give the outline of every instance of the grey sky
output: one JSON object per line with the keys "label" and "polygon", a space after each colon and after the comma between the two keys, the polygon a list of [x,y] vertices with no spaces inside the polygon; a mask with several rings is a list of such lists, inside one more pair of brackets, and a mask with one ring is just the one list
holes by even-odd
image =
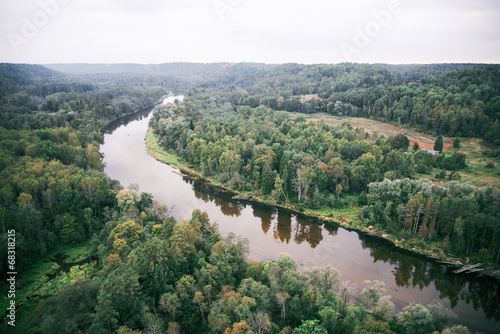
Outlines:
{"label": "grey sky", "polygon": [[401,63],[471,62],[500,63],[500,0],[351,0],[347,1],[317,0],[306,1],[284,0],[42,0],[0,0],[0,62],[53,63],[73,63],[77,62],[98,63],[158,63],[178,61],[197,62],[247,61],[273,63],[293,62],[310,63],[368,62]]}

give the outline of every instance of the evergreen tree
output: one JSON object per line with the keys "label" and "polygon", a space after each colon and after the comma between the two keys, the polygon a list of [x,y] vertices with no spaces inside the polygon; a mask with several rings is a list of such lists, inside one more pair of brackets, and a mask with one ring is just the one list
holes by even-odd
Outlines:
{"label": "evergreen tree", "polygon": [[270,163],[266,163],[263,168],[262,170],[261,179],[261,185],[262,193],[265,195],[269,195],[274,188],[275,180],[275,176],[273,171],[270,165]]}
{"label": "evergreen tree", "polygon": [[281,160],[280,165],[280,175],[282,183],[283,192],[287,198],[290,198],[292,190],[293,168],[292,164],[288,157],[284,155]]}
{"label": "evergreen tree", "polygon": [[443,150],[443,137],[440,135],[439,135],[435,142],[433,149],[436,151],[442,152]]}

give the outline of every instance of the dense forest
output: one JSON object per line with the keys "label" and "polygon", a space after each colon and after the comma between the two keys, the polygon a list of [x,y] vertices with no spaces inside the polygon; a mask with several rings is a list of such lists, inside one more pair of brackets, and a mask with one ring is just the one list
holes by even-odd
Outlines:
{"label": "dense forest", "polygon": [[[405,126],[429,133],[462,137],[482,137],[492,142],[500,143],[500,123],[498,111],[500,107],[499,93],[500,67],[495,65],[488,66],[438,67],[419,67],[406,71],[396,71],[397,67],[392,67],[352,64],[334,66],[324,65],[314,65],[310,66],[291,64],[265,73],[256,80],[250,81],[244,91],[236,91],[231,99],[232,104],[254,106],[265,105],[275,110],[282,110],[305,113],[324,112],[335,115],[344,116],[366,117]],[[312,94],[313,98],[307,101],[301,101],[301,95]],[[234,85],[247,84],[248,79],[244,77],[242,83],[235,80]],[[446,73],[438,75],[441,71]]]}
{"label": "dense forest", "polygon": [[[246,242],[230,234],[224,238],[212,227],[206,214],[194,211],[191,219],[178,222],[171,218],[165,218],[155,211],[150,197],[143,193],[140,197],[134,190],[126,188],[117,193],[117,205],[113,217],[92,240],[93,253],[101,262],[91,268],[92,278],[77,278],[59,294],[42,301],[26,318],[25,327],[41,333],[81,332],[92,333],[305,333],[411,333],[441,331],[445,333],[469,333],[463,326],[444,329],[454,314],[438,305],[409,305],[396,315],[390,296],[384,295],[385,290],[382,282],[366,282],[363,291],[356,293],[352,285],[340,279],[340,273],[332,268],[319,268],[298,272],[296,262],[284,253],[276,261],[260,262],[246,262]],[[141,219],[136,218],[139,211]]]}
{"label": "dense forest", "polygon": [[165,93],[165,89],[159,86],[151,86],[129,85],[120,78],[108,83],[97,85],[88,81],[83,81],[73,78],[65,78],[62,73],[49,70],[40,66],[24,65],[0,64],[0,120],[0,126],[9,129],[44,129],[69,125],[76,130],[81,131],[85,134],[92,134],[97,132],[110,120],[156,104]]}
{"label": "dense forest", "polygon": [[[165,89],[158,87],[110,88],[106,86],[97,86],[84,81],[65,78],[63,74],[35,65],[0,64],[0,78],[5,84],[0,95],[0,206],[3,235],[11,228],[17,231],[17,243],[18,265],[20,269],[28,267],[61,243],[76,243],[90,238],[96,231],[100,231],[106,220],[106,211],[116,203],[114,190],[119,186],[103,174],[102,158],[98,148],[102,139],[101,128],[115,118],[155,104],[165,93]],[[2,270],[7,265],[6,253],[2,252]],[[8,241],[3,237],[2,242]]]}
{"label": "dense forest", "polygon": [[[287,111],[310,112],[306,105],[332,113],[338,105],[346,115],[356,109],[360,115],[383,119],[379,114],[363,114],[364,110],[375,110],[375,102],[401,87],[414,87],[384,105],[394,116],[397,102],[407,97],[410,103],[402,108],[413,114],[420,98],[430,116],[439,105],[424,99],[426,89],[445,90],[448,81],[460,88],[455,94],[466,96],[470,82],[485,81],[484,94],[442,106],[455,118],[457,108],[465,108],[482,119],[475,130],[486,136],[498,119],[496,67],[461,65],[391,67],[387,65],[337,65],[190,64],[157,66],[155,73],[126,72],[68,75],[39,66],[0,64],[0,192],[1,248],[7,249],[8,231],[16,230],[16,268],[20,274],[44,262],[48,253],[85,244],[86,262],[63,273],[57,267],[37,274],[35,293],[26,293],[28,277],[18,276],[16,293],[29,295],[18,304],[16,328],[9,327],[4,316],[0,329],[23,333],[431,333],[469,333],[464,326],[447,327],[455,315],[439,305],[410,304],[397,313],[382,281],[367,282],[359,291],[334,268],[299,269],[293,258],[283,253],[275,261],[255,262],[247,260],[247,241],[233,235],[222,236],[206,214],[195,209],[192,218],[178,222],[168,214],[168,208],[155,202],[152,196],[121,185],[105,176],[99,150],[103,127],[111,120],[157,103],[167,90],[189,89],[184,103],[160,106],[151,123],[163,147],[183,158],[204,175],[237,191],[294,205],[300,210],[311,208],[331,212],[344,207],[359,207],[359,220],[366,225],[373,225],[421,240],[442,239],[449,251],[459,255],[475,254],[490,262],[498,262],[500,243],[499,219],[500,189],[491,186],[480,188],[454,181],[457,171],[468,167],[460,150],[436,154],[410,150],[407,136],[375,137],[347,123],[335,126],[291,116]],[[425,170],[450,180],[443,189],[417,177]],[[348,92],[362,96],[375,95],[359,104],[346,98]],[[6,280],[7,253],[2,252],[2,285]],[[426,131],[449,134],[431,121]],[[318,94],[317,98],[301,102],[302,94]],[[52,277],[61,277],[57,287],[46,284]],[[418,128],[426,124],[412,123],[413,116],[403,122]],[[415,87],[415,101],[409,91]]]}

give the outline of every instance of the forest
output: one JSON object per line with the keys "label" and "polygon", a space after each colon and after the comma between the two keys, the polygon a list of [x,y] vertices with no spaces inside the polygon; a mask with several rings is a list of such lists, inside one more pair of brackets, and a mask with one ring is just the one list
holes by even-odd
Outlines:
{"label": "forest", "polygon": [[[283,253],[275,261],[249,261],[247,241],[234,235],[221,235],[205,213],[195,209],[191,218],[178,222],[151,195],[122,185],[106,176],[99,148],[104,127],[109,121],[158,103],[167,91],[187,89],[185,103],[159,106],[150,124],[163,147],[180,157],[205,176],[240,192],[294,205],[300,210],[314,209],[332,211],[347,207],[358,208],[360,224],[371,225],[419,240],[440,240],[457,256],[473,255],[495,265],[500,251],[499,213],[500,191],[495,186],[477,187],[457,181],[455,172],[469,167],[459,149],[434,155],[410,148],[406,136],[376,137],[347,123],[336,126],[309,121],[301,115],[316,99],[300,103],[300,94],[321,94],[319,88],[338,81],[352,82],[343,88],[332,85],[326,106],[327,113],[329,102],[373,111],[370,98],[358,106],[341,94],[371,95],[374,84],[388,90],[411,85],[410,81],[423,80],[418,88],[449,87],[444,83],[459,81],[457,94],[465,96],[470,83],[486,80],[485,94],[443,106],[455,118],[456,108],[471,108],[472,115],[483,115],[475,131],[487,135],[498,119],[497,91],[494,82],[497,68],[467,65],[396,67],[381,65],[313,65],[213,64],[157,66],[155,74],[125,73],[65,74],[35,65],[0,64],[0,212],[2,249],[7,249],[7,231],[15,229],[17,270],[37,277],[17,276],[18,306],[16,328],[9,327],[4,316],[0,331],[23,333],[440,333],[470,333],[463,325],[449,327],[456,316],[438,304],[409,304],[397,312],[381,281],[368,281],[358,290],[334,268],[300,269],[294,259]],[[57,266],[41,269],[48,256],[65,249],[84,249],[85,262],[66,271]],[[418,176],[425,170],[448,180],[443,189]],[[2,252],[2,295],[5,291],[7,254]],[[426,130],[445,135],[450,134],[431,122]],[[383,106],[394,111],[402,96]],[[423,88],[414,98],[427,106]],[[373,77],[374,73],[388,73],[389,80]],[[426,124],[407,120],[408,124],[418,129]],[[288,109],[288,103],[295,106],[297,98],[302,109]],[[439,103],[424,111],[430,116]],[[403,108],[413,112],[413,103]]]}
{"label": "forest", "polygon": [[[292,204],[300,211],[306,209],[318,210],[328,215],[338,209],[360,206],[358,218],[362,227],[374,226],[379,230],[391,232],[398,238],[412,239],[423,249],[427,248],[426,241],[438,241],[441,249],[435,251],[443,256],[445,251],[459,257],[472,255],[479,262],[486,261],[496,266],[500,258],[500,188],[491,185],[476,187],[468,183],[460,183],[460,172],[471,168],[466,161],[466,155],[459,150],[460,140],[455,140],[457,147],[448,152],[443,151],[442,137],[438,137],[434,146],[438,155],[409,146],[409,140],[403,133],[389,138],[371,136],[361,128],[355,128],[346,122],[337,126],[326,124],[323,120],[309,123],[305,118],[259,104],[253,105],[244,98],[235,99],[235,95],[246,96],[246,91],[232,92],[221,83],[188,91],[186,101],[180,106],[162,106],[154,116],[151,125],[164,148],[181,157],[203,175],[251,197],[265,197],[278,204]],[[484,68],[466,68],[435,77],[434,82],[446,81],[449,77],[458,78],[461,71],[470,71],[475,74],[470,81],[476,81]],[[444,186],[434,184],[423,174],[432,174],[436,180],[444,181]],[[265,85],[258,82],[249,90]],[[306,102],[296,101],[305,108]],[[500,116],[498,108],[493,118]],[[289,81],[299,80],[293,75]]]}
{"label": "forest", "polygon": [[[496,65],[486,66],[436,66],[405,71],[398,71],[393,68],[373,65],[345,64],[336,66],[320,65],[304,66],[292,64],[279,68],[261,76],[242,91],[235,92],[231,100],[233,104],[253,106],[264,105],[276,110],[307,113],[322,112],[342,116],[366,117],[409,127],[428,133],[459,137],[481,137],[500,145],[500,122],[498,112],[500,107],[499,92],[500,67]],[[315,98],[301,102],[301,95],[314,94]],[[446,73],[438,75],[441,71]]]}

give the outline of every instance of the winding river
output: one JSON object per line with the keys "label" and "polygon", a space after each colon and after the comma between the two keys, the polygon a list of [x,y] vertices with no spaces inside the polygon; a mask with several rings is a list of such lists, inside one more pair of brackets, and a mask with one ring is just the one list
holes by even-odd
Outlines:
{"label": "winding river", "polygon": [[[346,229],[265,205],[232,200],[230,195],[222,193],[203,183],[187,179],[180,175],[176,169],[157,161],[147,154],[144,139],[151,114],[151,108],[133,115],[119,119],[108,126],[101,149],[106,166],[105,173],[125,186],[132,184],[138,185],[139,191],[153,194],[155,200],[168,206],[171,214],[178,220],[190,218],[193,209],[199,209],[208,213],[212,223],[216,222],[221,232],[225,235],[232,232],[249,240],[250,258],[257,260],[276,259],[281,252],[286,252],[295,258],[300,267],[332,266],[340,270],[343,279],[357,284],[357,289],[363,289],[365,280],[379,280],[385,282],[386,294],[390,294],[398,310],[407,303],[420,303],[424,305],[438,302],[451,309],[459,316],[456,323],[468,326],[472,332],[498,333],[500,326],[500,284],[495,280],[484,277],[448,274],[445,266],[400,250],[388,244],[383,240],[363,235]],[[164,103],[173,103],[176,98],[182,100],[182,96],[168,98]]]}

